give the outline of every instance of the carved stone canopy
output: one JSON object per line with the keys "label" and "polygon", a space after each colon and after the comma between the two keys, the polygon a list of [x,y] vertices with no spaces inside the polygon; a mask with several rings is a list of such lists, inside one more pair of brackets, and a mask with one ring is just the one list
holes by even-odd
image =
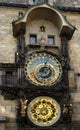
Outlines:
{"label": "carved stone canopy", "polygon": [[56,25],[59,31],[59,35],[60,37],[62,36],[66,36],[68,40],[70,40],[75,30],[75,27],[71,25],[61,13],[57,8],[56,10],[56,8],[44,3],[45,4],[41,4],[39,5],[33,6],[27,10],[26,14],[21,18],[20,18],[17,20],[12,22],[13,26],[13,35],[16,37],[20,32],[21,30],[24,35],[26,33],[26,29],[27,23],[31,22],[33,20],[41,19],[45,19],[52,22],[52,23]]}

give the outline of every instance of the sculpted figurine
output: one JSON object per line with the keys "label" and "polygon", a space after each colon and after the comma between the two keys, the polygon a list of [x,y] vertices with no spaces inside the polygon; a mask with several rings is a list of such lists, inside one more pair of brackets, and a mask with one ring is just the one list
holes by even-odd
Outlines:
{"label": "sculpted figurine", "polygon": [[24,117],[26,116],[26,112],[27,104],[28,100],[20,99],[21,105],[21,116]]}

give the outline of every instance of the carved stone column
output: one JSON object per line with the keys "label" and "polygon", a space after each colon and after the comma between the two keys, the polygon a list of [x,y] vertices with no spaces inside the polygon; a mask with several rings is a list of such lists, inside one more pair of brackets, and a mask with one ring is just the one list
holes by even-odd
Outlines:
{"label": "carved stone column", "polygon": [[17,47],[16,60],[17,65],[18,69],[18,81],[20,85],[22,85],[23,79],[23,69],[25,58],[25,40],[24,35],[22,31],[20,31],[19,35],[18,33],[17,41],[18,39]]}
{"label": "carved stone column", "polygon": [[18,36],[18,38],[17,36],[18,42],[17,51],[20,52],[24,52],[25,46],[25,41],[24,34],[21,32],[23,31],[21,31]]}
{"label": "carved stone column", "polygon": [[67,58],[68,56],[68,48],[67,43],[68,45],[67,40],[67,39],[64,35],[62,38],[61,36],[61,53],[64,58]]}

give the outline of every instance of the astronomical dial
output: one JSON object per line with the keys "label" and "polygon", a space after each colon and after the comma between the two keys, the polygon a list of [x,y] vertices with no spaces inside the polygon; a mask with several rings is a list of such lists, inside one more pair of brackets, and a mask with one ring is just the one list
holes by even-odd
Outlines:
{"label": "astronomical dial", "polygon": [[54,124],[60,119],[61,114],[61,110],[60,106],[56,100],[50,97],[46,96],[42,96],[38,97],[32,100],[28,106],[27,113],[28,117],[32,123],[38,126],[44,127],[53,125]]}
{"label": "astronomical dial", "polygon": [[60,63],[57,58],[52,55],[45,52],[41,52],[43,53],[34,53],[30,56],[28,61],[26,61],[25,66],[25,74],[26,78],[34,84],[42,86],[48,86],[46,85],[50,86],[53,85],[58,81],[59,81],[62,75],[62,68]]}

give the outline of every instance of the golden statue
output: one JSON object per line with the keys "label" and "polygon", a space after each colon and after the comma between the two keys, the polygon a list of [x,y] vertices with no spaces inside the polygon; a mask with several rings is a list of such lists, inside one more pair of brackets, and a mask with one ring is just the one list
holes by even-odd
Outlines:
{"label": "golden statue", "polygon": [[21,105],[21,116],[24,117],[26,116],[26,112],[27,104],[28,100],[20,99]]}

